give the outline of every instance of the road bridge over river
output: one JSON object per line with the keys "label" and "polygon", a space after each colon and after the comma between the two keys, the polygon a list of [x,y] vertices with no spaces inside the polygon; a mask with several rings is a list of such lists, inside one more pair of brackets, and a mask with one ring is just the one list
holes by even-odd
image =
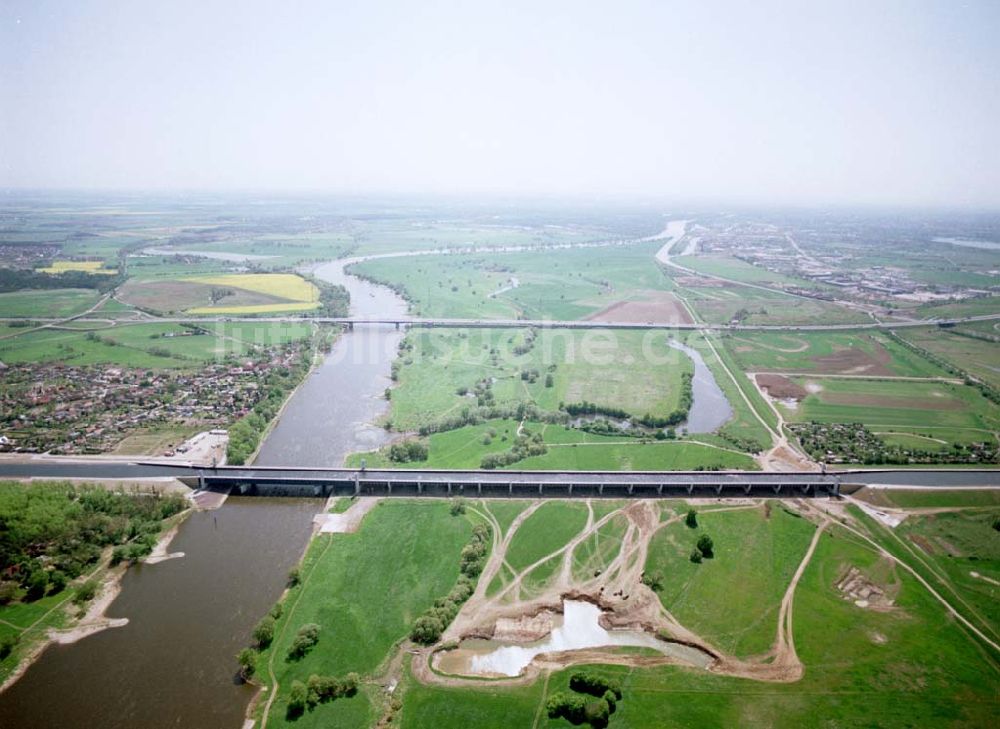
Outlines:
{"label": "road bridge over river", "polygon": [[167,477],[180,479],[193,488],[246,494],[419,496],[444,497],[462,495],[473,497],[567,498],[590,497],[636,498],[692,496],[705,497],[796,497],[831,496],[864,485],[878,484],[926,487],[1000,487],[1000,470],[892,470],[831,472],[827,474],[794,472],[609,472],[467,471],[271,467],[209,467],[152,462],[136,462],[62,457],[56,458],[0,460],[0,478],[75,479],[111,479],[132,480]]}

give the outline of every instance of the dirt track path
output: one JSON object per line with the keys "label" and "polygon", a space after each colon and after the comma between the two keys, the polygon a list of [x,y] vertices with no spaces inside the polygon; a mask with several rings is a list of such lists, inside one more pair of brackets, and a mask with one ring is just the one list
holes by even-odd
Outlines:
{"label": "dirt track path", "polygon": [[776,643],[776,652],[774,662],[791,668],[797,667],[801,675],[803,668],[797,656],[794,642],[793,621],[793,608],[794,594],[798,584],[815,551],[821,537],[829,522],[825,519],[817,528],[809,546],[790,582],[780,605]]}

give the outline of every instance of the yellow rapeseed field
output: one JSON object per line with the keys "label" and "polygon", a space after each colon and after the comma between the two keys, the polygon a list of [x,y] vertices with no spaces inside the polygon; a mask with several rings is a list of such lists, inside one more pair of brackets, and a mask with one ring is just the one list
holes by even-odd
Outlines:
{"label": "yellow rapeseed field", "polygon": [[103,269],[104,261],[80,261],[56,260],[51,266],[39,269],[42,273],[57,274],[73,271],[82,271],[88,273],[95,274],[112,275],[118,272],[112,269]]}
{"label": "yellow rapeseed field", "polygon": [[227,306],[224,302],[217,306],[199,307],[188,310],[191,314],[207,314],[230,313],[239,314],[276,313],[311,310],[319,306],[319,292],[316,286],[296,274],[225,274],[223,275],[187,278],[183,280],[199,283],[222,286],[265,294],[289,300],[285,303]]}

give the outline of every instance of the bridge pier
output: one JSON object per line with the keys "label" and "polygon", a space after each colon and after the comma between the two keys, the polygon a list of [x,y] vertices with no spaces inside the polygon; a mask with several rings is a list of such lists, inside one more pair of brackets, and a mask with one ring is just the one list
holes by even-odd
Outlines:
{"label": "bridge pier", "polygon": [[423,493],[423,488],[422,483],[418,479],[417,483],[418,495]]}
{"label": "bridge pier", "polygon": [[205,478],[203,474],[199,472],[198,481],[200,491],[205,489]]}
{"label": "bridge pier", "polygon": [[451,496],[452,492],[452,486],[451,482],[448,482],[447,485],[447,491],[449,496]]}
{"label": "bridge pier", "polygon": [[633,494],[634,484],[629,483],[627,488],[627,492],[630,496]]}
{"label": "bridge pier", "polygon": [[771,487],[773,488],[775,495],[780,494],[782,488],[782,484],[777,484]]}
{"label": "bridge pier", "polygon": [[694,484],[690,484],[686,487],[689,495],[693,493]]}
{"label": "bridge pier", "polygon": [[744,486],[745,493],[748,497],[751,493],[752,488],[750,484],[748,484]]}
{"label": "bridge pier", "polygon": [[354,491],[355,495],[359,495],[360,493],[360,483],[359,476],[355,474],[354,485]]}
{"label": "bridge pier", "polygon": [[573,485],[571,482],[568,486],[568,493],[571,497],[573,490]]}
{"label": "bridge pier", "polygon": [[396,321],[398,322],[395,322],[395,329],[398,331],[400,328],[400,322]]}
{"label": "bridge pier", "polygon": [[543,493],[543,485],[544,484],[540,483],[538,485],[538,490],[540,497]]}
{"label": "bridge pier", "polygon": [[600,485],[599,483],[599,495],[603,495],[603,488],[604,486],[602,482]]}
{"label": "bridge pier", "polygon": [[716,491],[717,495],[721,495],[723,487],[721,483],[716,486]]}
{"label": "bridge pier", "polygon": [[391,482],[387,482],[387,486],[388,494],[389,495],[391,496],[392,492],[392,484]]}
{"label": "bridge pier", "polygon": [[657,493],[658,495],[662,495],[664,487],[662,483],[657,486]]}
{"label": "bridge pier", "polygon": [[508,491],[509,495],[512,495],[513,489],[513,484],[514,483],[510,482],[508,484]]}
{"label": "bridge pier", "polygon": [[482,493],[482,484],[481,482],[477,482],[477,493],[480,497]]}

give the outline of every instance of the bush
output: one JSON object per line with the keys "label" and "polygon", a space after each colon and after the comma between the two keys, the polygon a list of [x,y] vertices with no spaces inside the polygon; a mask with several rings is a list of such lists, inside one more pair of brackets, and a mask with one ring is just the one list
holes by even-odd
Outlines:
{"label": "bush", "polygon": [[93,599],[97,592],[99,585],[98,581],[94,577],[80,585],[77,589],[73,601],[77,604],[82,604]]}
{"label": "bush", "polygon": [[424,645],[430,645],[434,643],[439,639],[445,628],[440,618],[425,614],[416,619],[412,627],[410,637],[415,642]]}
{"label": "bush", "polygon": [[706,558],[713,558],[713,540],[706,534],[702,534],[699,538],[696,544],[697,549],[701,552],[702,556]]}
{"label": "bush", "polygon": [[14,635],[4,635],[0,640],[0,660],[5,659],[12,652],[18,641],[18,637]]}
{"label": "bush", "polygon": [[239,674],[242,680],[247,681],[253,676],[255,669],[257,654],[252,648],[245,648],[238,654],[237,658],[240,668]]}
{"label": "bush", "polygon": [[13,601],[17,594],[17,586],[16,582],[7,581],[3,582],[0,582],[0,606],[6,605]]}
{"label": "bush", "polygon": [[49,576],[46,571],[39,569],[31,573],[26,581],[25,586],[27,590],[27,599],[32,600],[36,600],[44,596],[49,582]]}
{"label": "bush", "polygon": [[283,603],[280,601],[275,603],[269,611],[269,615],[275,620],[279,619],[281,617],[283,610]]}
{"label": "bush", "polygon": [[253,638],[259,649],[263,649],[269,646],[273,640],[275,627],[275,619],[269,615],[261,619],[253,631]]}
{"label": "bush", "polygon": [[622,696],[622,687],[619,681],[586,671],[573,672],[570,678],[570,688],[575,691],[588,694],[597,697],[602,697],[607,691],[611,692],[616,700],[620,700]]}
{"label": "bush", "polygon": [[50,594],[57,594],[67,587],[68,579],[65,573],[60,570],[54,570],[50,575],[49,580]]}
{"label": "bush", "polygon": [[456,498],[452,500],[450,507],[450,513],[452,516],[456,516],[466,513],[466,507],[465,500],[461,498]]}
{"label": "bush", "polygon": [[701,552],[697,549],[693,549],[690,555],[690,561],[697,564],[702,562],[702,556]]}
{"label": "bush", "polygon": [[390,460],[401,463],[422,461],[426,461],[429,454],[429,450],[427,444],[418,440],[409,440],[399,443],[395,443],[390,446],[389,453]]}
{"label": "bush", "polygon": [[294,567],[289,571],[287,583],[289,587],[294,587],[300,584],[301,580],[301,575],[300,571],[298,567]]}
{"label": "bush", "polygon": [[318,642],[320,627],[315,624],[306,624],[300,627],[288,651],[288,660],[296,660],[300,659],[308,653]]}
{"label": "bush", "polygon": [[664,578],[661,572],[657,571],[643,573],[641,580],[642,583],[647,586],[655,592],[660,592],[663,587]]}
{"label": "bush", "polygon": [[306,685],[306,702],[311,709],[318,704],[344,697],[350,697],[357,693],[360,680],[357,673],[351,673],[341,679],[331,676],[310,675]]}
{"label": "bush", "polygon": [[685,521],[686,526],[690,528],[697,528],[697,513],[695,509],[689,509],[686,516]]}
{"label": "bush", "polygon": [[301,715],[305,710],[308,695],[307,688],[305,684],[298,680],[294,680],[291,685],[287,705],[286,712],[287,718],[295,718]]}

